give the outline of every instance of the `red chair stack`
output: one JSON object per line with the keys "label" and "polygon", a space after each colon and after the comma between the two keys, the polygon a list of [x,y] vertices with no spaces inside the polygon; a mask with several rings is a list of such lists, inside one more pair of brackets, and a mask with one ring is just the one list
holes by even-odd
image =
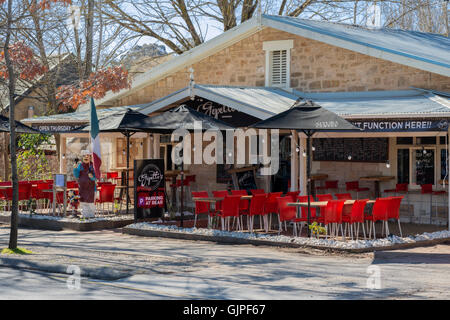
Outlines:
{"label": "red chair stack", "polygon": [[356,239],[358,239],[359,233],[359,225],[363,225],[362,226],[364,237],[365,240],[366,238],[366,234],[364,224],[365,221],[364,210],[366,206],[369,199],[363,199],[361,200],[357,200],[353,203],[350,215],[343,215],[342,217],[342,221],[347,224],[350,225],[349,230],[350,231],[352,240],[353,240],[353,226],[356,222],[358,224],[357,226],[356,235]]}
{"label": "red chair stack", "polygon": [[372,216],[366,214],[365,219],[372,222],[371,227],[370,225],[369,235],[371,235],[372,231],[372,226],[373,228],[373,238],[376,239],[376,235],[375,224],[378,221],[383,221],[386,227],[386,237],[389,233],[388,224],[387,225],[388,215],[388,208],[391,202],[390,198],[377,198],[373,206],[372,212]]}
{"label": "red chair stack", "polygon": [[[250,232],[253,232],[254,224],[254,216],[255,216],[259,215],[260,219],[260,227],[262,227],[262,220],[261,218],[264,214],[264,208],[267,196],[265,193],[254,194],[253,196],[250,203],[249,214],[250,220],[249,224],[249,228]],[[265,225],[265,229],[267,228]]]}
{"label": "red chair stack", "polygon": [[[242,199],[240,200],[239,213],[239,217],[241,220],[241,225],[243,225],[242,217],[243,215],[247,215],[247,226],[249,223],[248,219],[249,209],[249,200],[247,199]],[[247,196],[248,194],[246,190],[231,190],[231,195]]]}
{"label": "red chair stack", "polygon": [[230,231],[230,218],[233,217],[238,220],[237,221],[237,226],[238,230],[242,230],[241,227],[239,219],[237,219],[239,216],[239,208],[241,197],[242,196],[236,195],[226,195],[222,203],[221,209],[220,209],[217,214],[220,218],[221,216],[222,226],[222,230],[225,230],[225,221],[227,224],[227,230]]}
{"label": "red chair stack", "polygon": [[404,197],[402,196],[399,196],[395,197],[391,197],[390,199],[390,203],[388,207],[387,214],[387,218],[388,220],[392,219],[397,221],[398,223],[400,235],[402,238],[402,232],[400,222],[400,216],[399,218],[400,212],[400,208],[401,202]]}
{"label": "red chair stack", "polygon": [[323,218],[321,214],[321,220],[327,229],[327,238],[328,236],[328,225],[332,224],[331,225],[331,235],[337,237],[339,232],[338,231],[340,225],[343,240],[345,235],[344,234],[342,226],[343,221],[342,220],[342,213],[345,201],[346,200],[329,200],[327,204],[323,211]]}

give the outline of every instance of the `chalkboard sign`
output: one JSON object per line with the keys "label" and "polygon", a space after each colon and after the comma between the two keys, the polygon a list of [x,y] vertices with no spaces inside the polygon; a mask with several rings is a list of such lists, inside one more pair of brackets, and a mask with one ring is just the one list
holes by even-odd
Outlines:
{"label": "chalkboard sign", "polygon": [[248,167],[244,168],[229,169],[228,172],[231,173],[233,181],[234,188],[238,190],[247,190],[248,192],[252,189],[257,189],[256,185],[255,172],[256,168],[254,167]]}
{"label": "chalkboard sign", "polygon": [[165,190],[164,167],[164,159],[144,159],[142,160],[134,160],[134,196],[135,202],[134,204],[135,220],[150,217],[161,217],[165,203]]}
{"label": "chalkboard sign", "polygon": [[248,170],[250,171],[238,172],[236,173],[239,189],[240,190],[245,190],[249,191],[252,189],[257,189],[256,186],[256,181],[255,179],[254,170]]}
{"label": "chalkboard sign", "polygon": [[[313,145],[315,149],[313,152],[313,161],[341,161],[364,162],[386,162],[388,158],[389,147],[388,138],[321,138],[319,139],[313,139]],[[352,158],[349,160],[349,155]]]}

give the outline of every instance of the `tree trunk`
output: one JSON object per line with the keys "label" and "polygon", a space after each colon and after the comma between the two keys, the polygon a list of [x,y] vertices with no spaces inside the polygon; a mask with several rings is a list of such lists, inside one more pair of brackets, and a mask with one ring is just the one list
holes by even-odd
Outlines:
{"label": "tree trunk", "polygon": [[11,36],[12,14],[12,0],[8,0],[7,19],[7,24],[6,37],[4,45],[4,53],[5,61],[8,72],[9,107],[10,137],[11,166],[12,180],[12,185],[13,191],[12,198],[10,232],[9,249],[17,249],[18,235],[18,183],[16,151],[15,113],[15,76],[13,67],[9,52],[9,45]]}
{"label": "tree trunk", "polygon": [[9,158],[8,141],[8,134],[9,133],[5,132],[3,134],[3,145],[2,147],[3,151],[2,156],[3,154],[3,162],[4,166],[3,170],[3,179],[4,181],[8,181],[9,179],[9,168],[10,166],[8,162],[9,162]]}
{"label": "tree trunk", "polygon": [[94,13],[94,0],[88,0],[88,4],[86,24],[86,46],[85,63],[84,78],[82,79],[87,79],[91,73],[92,72],[93,54],[93,35]]}

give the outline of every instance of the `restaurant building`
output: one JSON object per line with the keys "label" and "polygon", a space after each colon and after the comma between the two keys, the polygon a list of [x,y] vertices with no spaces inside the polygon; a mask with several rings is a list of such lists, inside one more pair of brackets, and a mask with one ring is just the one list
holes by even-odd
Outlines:
{"label": "restaurant building", "polygon": [[[312,172],[326,180],[338,180],[340,192],[345,190],[345,181],[359,181],[361,187],[369,187],[369,193],[358,195],[371,198],[387,189],[393,189],[397,183],[409,183],[409,191],[402,206],[402,219],[409,222],[446,224],[448,220],[448,194],[421,194],[420,184],[432,184],[435,191],[445,190],[444,182],[448,180],[448,123],[450,119],[450,40],[440,35],[388,29],[370,29],[349,25],[276,16],[263,15],[254,18],[191,50],[135,78],[131,89],[108,95],[103,100],[97,101],[99,118],[127,107],[152,115],[179,105],[185,104],[237,127],[243,128],[288,109],[300,98],[309,99],[345,118],[361,128],[361,132],[315,134]],[[304,151],[305,136],[280,131],[280,170],[272,177],[255,175],[256,186],[268,190],[306,190]],[[88,110],[82,106],[76,113],[26,119],[22,121],[37,128],[60,134],[62,139],[60,168],[61,172],[69,172],[74,155],[89,142],[85,134],[64,132],[88,121]],[[131,138],[131,160],[149,157],[164,157],[166,170],[176,169],[169,156],[173,146],[168,135],[138,133]],[[184,167],[197,177],[190,190],[224,190],[230,183],[230,175],[225,166],[203,164]],[[104,172],[125,166],[125,138],[120,134],[101,134]],[[316,181],[318,186],[324,181]]]}

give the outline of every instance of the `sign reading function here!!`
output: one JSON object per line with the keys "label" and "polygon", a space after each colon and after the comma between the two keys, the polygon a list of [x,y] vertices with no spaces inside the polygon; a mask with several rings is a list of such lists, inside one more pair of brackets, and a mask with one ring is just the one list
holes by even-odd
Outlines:
{"label": "sign reading function here!!", "polygon": [[433,131],[444,131],[448,130],[449,124],[447,119],[442,119],[438,120],[400,120],[394,121],[390,120],[388,121],[384,120],[366,121],[363,120],[361,121],[352,120],[351,123],[367,132],[403,132],[410,131],[408,132]]}
{"label": "sign reading function here!!", "polygon": [[165,190],[164,167],[164,159],[145,159],[143,160],[134,160],[134,173],[135,195],[135,215],[136,219],[148,217],[161,217],[162,209],[165,205]]}

